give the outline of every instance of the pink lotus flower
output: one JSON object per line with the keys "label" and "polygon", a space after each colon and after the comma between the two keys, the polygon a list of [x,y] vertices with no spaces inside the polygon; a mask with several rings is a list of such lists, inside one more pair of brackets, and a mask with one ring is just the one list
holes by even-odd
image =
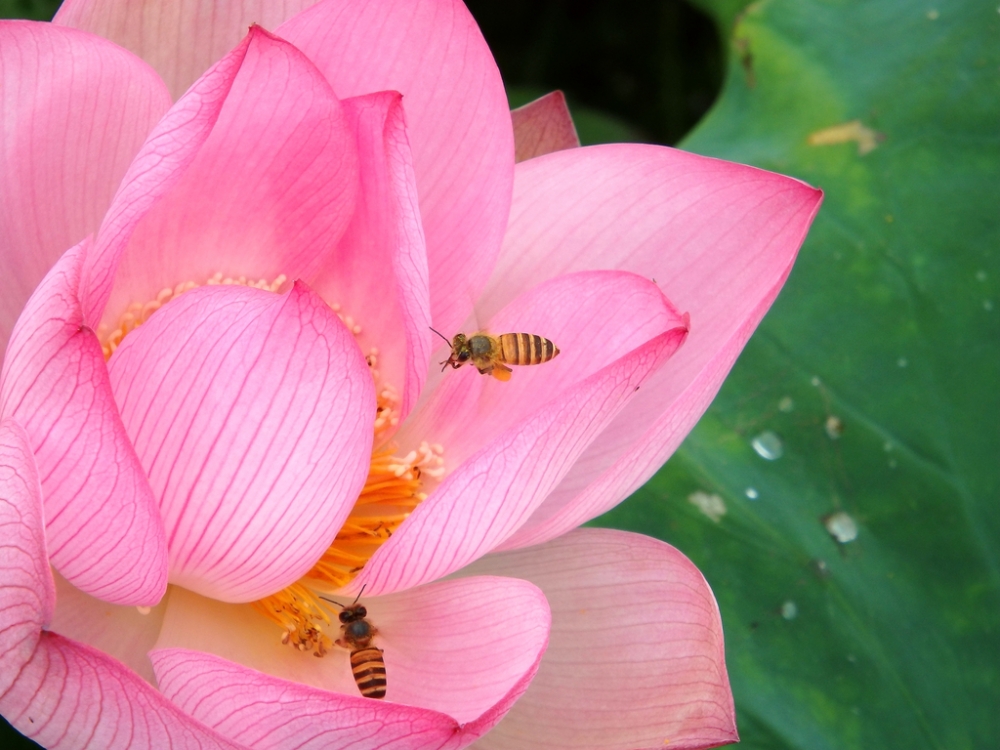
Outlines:
{"label": "pink lotus flower", "polygon": [[[698,569],[669,545],[631,533],[575,528],[618,503],[653,474],[703,413],[749,335],[777,294],[820,201],[819,192],[789,178],[664,148],[636,145],[567,149],[568,118],[551,98],[517,116],[519,165],[501,81],[485,43],[464,7],[449,0],[146,4],[70,0],[52,24],[0,23],[0,93],[3,97],[0,344],[5,346],[0,394],[0,714],[46,747],[441,747],[703,747],[736,740],[718,607]],[[446,331],[525,331],[551,338],[563,353],[545,365],[517,369],[510,383],[435,366],[448,354],[429,326]],[[362,592],[389,675],[385,701],[360,697],[338,637],[337,610]]]}

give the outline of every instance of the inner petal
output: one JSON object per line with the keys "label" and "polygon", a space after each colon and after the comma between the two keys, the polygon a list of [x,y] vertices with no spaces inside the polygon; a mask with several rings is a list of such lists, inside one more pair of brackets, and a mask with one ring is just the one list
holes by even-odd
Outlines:
{"label": "inner petal", "polygon": [[375,393],[366,363],[350,332],[324,301],[298,282],[284,295],[242,286],[203,286],[182,294],[127,336],[107,363],[112,386],[126,428],[159,502],[168,538],[171,581],[224,601],[251,601],[296,581],[328,547],[363,485],[371,448]]}

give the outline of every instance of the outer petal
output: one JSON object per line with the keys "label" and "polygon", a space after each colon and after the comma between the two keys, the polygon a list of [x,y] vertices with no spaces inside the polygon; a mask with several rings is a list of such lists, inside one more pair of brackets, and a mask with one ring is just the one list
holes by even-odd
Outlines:
{"label": "outer petal", "polygon": [[355,137],[335,96],[315,66],[290,45],[255,27],[241,46],[204,76],[157,126],[130,169],[98,235],[96,251],[85,278],[87,321],[98,319],[109,281],[116,271],[115,288],[103,320],[113,329],[130,304],[158,300],[161,290],[186,282],[203,284],[214,275],[272,282],[280,275],[310,280],[351,220],[357,190],[358,168]]}
{"label": "outer petal", "polygon": [[[470,368],[447,374],[450,382],[435,393],[428,410],[435,418],[418,417],[411,432],[428,436],[447,434],[450,440],[442,440],[450,473],[373,556],[349,586],[352,591],[366,590],[376,594],[414,586],[448,574],[486,553],[509,537],[556,486],[591,441],[609,424],[642,385],[683,342],[687,325],[652,284],[630,273],[592,272],[555,279],[526,295],[490,323],[491,330],[529,330],[551,337],[567,350],[550,363],[515,373],[511,383],[490,382]],[[469,442],[478,449],[466,459]],[[441,426],[450,424],[456,428],[445,433]],[[514,326],[517,320],[532,326]]]}
{"label": "outer petal", "polygon": [[485,558],[469,568],[469,574],[494,573],[524,577],[540,586],[551,603],[553,622],[550,646],[532,686],[499,726],[475,746],[479,748],[564,748],[604,750],[651,748],[703,748],[737,741],[733,702],[725,666],[722,626],[714,596],[697,568],[675,548],[645,536],[604,529],[581,529],[539,547]]}
{"label": "outer petal", "polygon": [[[549,408],[580,382],[668,330],[687,328],[687,319],[674,308],[655,284],[635,274],[618,271],[589,271],[552,278],[521,295],[482,325],[469,325],[464,330],[525,331],[551,339],[560,350],[559,356],[542,365],[516,367],[509,383],[480,375],[471,364],[457,371],[436,367],[428,387],[429,395],[397,436],[401,446],[413,448],[423,441],[444,445],[448,471],[454,471],[464,460],[499,437],[505,431]],[[449,346],[442,344],[432,361],[440,362],[448,358]]]}
{"label": "outer petal", "polygon": [[155,606],[150,609],[111,604],[82,592],[53,570],[56,592],[56,607],[47,629],[80,643],[91,647],[115,659],[149,683],[155,685],[155,680],[148,654],[158,638],[170,592]]}
{"label": "outer petal", "polygon": [[241,750],[242,746],[228,740],[185,714],[151,686],[115,660],[96,650],[49,632],[44,632],[31,660],[24,666],[11,689],[0,698],[0,712],[20,732],[50,750],[101,748],[105,750],[158,750],[167,746],[173,750]]}
{"label": "outer petal", "polygon": [[28,436],[13,419],[5,419],[0,424],[0,540],[0,697],[5,694],[36,649],[41,631],[51,618],[55,602],[55,593],[48,567],[40,484]]}
{"label": "outer petal", "polygon": [[401,720],[418,722],[417,746],[432,742],[424,733],[439,743],[466,724],[466,744],[495,724],[527,686],[542,656],[548,638],[549,616],[545,599],[533,585],[514,579],[483,577],[440,582],[387,597],[364,599],[369,621],[379,630],[374,643],[383,650],[388,680],[386,701],[361,699],[351,677],[347,651],[338,647],[321,659],[280,645],[277,628],[245,607],[228,606],[179,591],[172,597],[159,648],[152,656],[161,690],[191,714],[236,740],[258,747],[291,747],[288,733],[299,735],[299,741],[324,742],[341,747],[365,740],[378,730],[380,739],[405,746],[404,737],[392,738]]}
{"label": "outer petal", "polygon": [[450,717],[428,710],[334,693],[272,677],[217,657],[182,649],[163,649],[152,655],[161,688],[174,702],[192,715],[258,750],[325,750],[329,748],[377,748],[381,750],[437,750],[459,729]]}
{"label": "outer petal", "polygon": [[230,601],[253,601],[301,578],[328,547],[364,484],[371,449],[375,391],[365,362],[352,337],[327,304],[300,283],[284,296],[246,287],[203,287],[185,293],[128,336],[109,362],[111,381],[124,421],[159,501],[169,542],[171,581],[214,598]]}
{"label": "outer petal", "polygon": [[282,25],[277,32],[300,48],[321,68],[341,98],[387,89],[403,93],[427,247],[431,282],[431,308],[436,327],[451,330],[466,318],[494,265],[509,212],[513,163],[513,139],[508,105],[499,73],[487,46],[470,14],[460,0],[383,0],[361,4],[352,0],[325,0]]}
{"label": "outer petal", "polygon": [[581,145],[563,93],[559,91],[555,91],[511,111],[515,142],[515,160],[519,162],[556,151],[577,147]]}
{"label": "outer petal", "polygon": [[426,250],[420,218],[414,174],[400,94],[393,92],[383,92],[345,100],[345,111],[358,140],[358,151],[362,167],[358,203],[353,219],[331,262],[322,270],[313,287],[324,299],[339,304],[361,330],[356,335],[365,353],[376,349],[374,368],[378,385],[402,389],[395,419],[405,419],[423,386],[430,352],[430,312]]}
{"label": "outer petal", "polygon": [[151,64],[167,83],[174,98],[178,98],[203,72],[239,43],[249,26],[256,23],[271,29],[318,0],[241,0],[237,2],[221,2],[217,0],[174,0],[167,2],[156,0],[65,0],[53,20],[54,23],[86,30],[111,40],[138,55]]}
{"label": "outer petal", "polygon": [[479,306],[486,317],[531,285],[565,271],[609,266],[627,269],[656,280],[678,307],[691,313],[691,335],[680,354],[646,386],[585,455],[530,522],[507,544],[519,546],[538,543],[556,536],[609,509],[649,478],[681,442],[711,401],[747,339],[781,288],[822,197],[820,192],[797,181],[760,170],[660,147],[637,145],[613,145],[563,151],[519,164],[515,203],[502,257]]}
{"label": "outer petal", "polygon": [[11,419],[0,423],[0,603],[0,713],[21,732],[52,750],[67,748],[161,748],[236,748],[180,712],[147,684],[105,654],[42,630],[52,615],[55,593],[47,562],[39,482],[26,433]]}
{"label": "outer petal", "polygon": [[166,539],[155,499],[123,426],[113,397],[101,348],[93,332],[84,326],[77,292],[87,241],[65,253],[31,297],[13,333],[0,378],[0,415],[16,417],[30,437],[38,465],[44,494],[47,539],[52,564],[78,588],[111,603],[153,606],[166,589],[167,566]]}
{"label": "outer petal", "polygon": [[169,95],[159,78],[146,64],[114,45],[85,33],[34,22],[4,21],[0,23],[0,120],[5,124],[0,144],[0,266],[5,270],[0,280],[0,359],[15,321],[33,290],[63,252],[97,229],[114,191],[148,131],[169,106]]}

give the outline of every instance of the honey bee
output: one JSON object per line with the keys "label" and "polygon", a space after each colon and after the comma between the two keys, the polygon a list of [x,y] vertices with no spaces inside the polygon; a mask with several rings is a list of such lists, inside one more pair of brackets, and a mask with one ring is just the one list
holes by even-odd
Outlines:
{"label": "honey bee", "polygon": [[372,640],[378,633],[377,629],[368,621],[366,608],[356,601],[347,607],[322,596],[322,598],[343,608],[338,617],[341,624],[342,635],[335,644],[350,650],[350,661],[353,677],[362,696],[377,699],[385,698],[387,684],[386,669],[382,650],[372,644]]}
{"label": "honey bee", "polygon": [[534,334],[520,333],[505,333],[495,337],[483,332],[479,332],[467,337],[464,333],[456,334],[450,342],[444,335],[432,328],[431,330],[447,342],[451,348],[451,353],[447,360],[441,363],[443,371],[450,364],[454,370],[471,361],[481,374],[488,374],[501,381],[509,381],[513,371],[505,365],[536,365],[549,361],[559,354],[559,350],[551,340]]}

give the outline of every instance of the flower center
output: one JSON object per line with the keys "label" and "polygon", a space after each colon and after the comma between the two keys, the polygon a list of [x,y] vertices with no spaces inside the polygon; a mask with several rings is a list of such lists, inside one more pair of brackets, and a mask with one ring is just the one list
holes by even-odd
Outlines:
{"label": "flower center", "polygon": [[279,592],[253,603],[254,608],[282,628],[281,642],[321,657],[329,650],[334,639],[325,631],[332,623],[328,607],[320,601],[315,591],[327,592],[346,585],[427,494],[422,491],[422,480],[426,477],[439,478],[443,472],[442,446],[423,443],[419,449],[404,456],[395,456],[391,444],[374,450],[366,483],[349,516],[330,547],[302,579]]}
{"label": "flower center", "polygon": [[[254,608],[281,628],[281,642],[317,656],[324,656],[334,643],[327,630],[336,635],[339,623],[332,628],[328,606],[321,601],[316,592],[328,592],[345,586],[363,567],[378,548],[426,497],[423,487],[426,479],[439,479],[443,474],[443,446],[425,443],[405,455],[396,455],[397,446],[387,440],[399,422],[399,398],[394,386],[383,381],[378,367],[379,349],[372,347],[365,357],[376,387],[376,414],[373,426],[374,447],[367,480],[350,514],[331,545],[305,576],[287,588],[253,603]],[[188,281],[161,291],[152,302],[131,304],[113,331],[103,324],[96,331],[107,360],[126,335],[146,321],[157,310],[183,293],[202,285]],[[277,292],[288,279],[282,274],[272,281],[225,277],[218,272],[204,285],[235,284]],[[362,333],[362,327],[337,304],[329,305],[356,338]]]}

